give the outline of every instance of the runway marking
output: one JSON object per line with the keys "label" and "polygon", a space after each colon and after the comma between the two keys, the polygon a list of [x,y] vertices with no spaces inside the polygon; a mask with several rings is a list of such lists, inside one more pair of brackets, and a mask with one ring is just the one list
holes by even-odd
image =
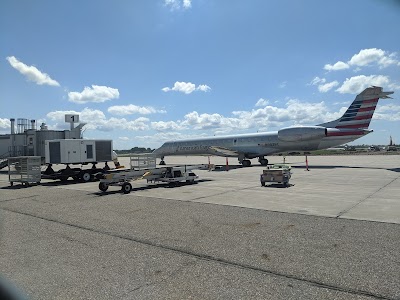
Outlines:
{"label": "runway marking", "polygon": [[269,275],[293,280],[311,285],[320,288],[356,295],[372,297],[376,299],[391,300],[395,300],[395,298],[390,298],[385,296],[362,290],[342,287],[328,284],[314,280],[302,278],[297,276],[278,272],[253,266],[250,265],[212,256],[211,255],[203,254],[175,247],[163,245],[152,241],[138,238],[135,238],[110,232],[97,230],[92,228],[65,222],[63,222],[53,219],[39,216],[32,214],[5,208],[0,208],[2,210],[46,221],[68,226],[77,229],[85,230],[99,234],[134,242],[145,245],[161,249],[196,258],[200,260],[219,263],[225,265],[258,272]]}

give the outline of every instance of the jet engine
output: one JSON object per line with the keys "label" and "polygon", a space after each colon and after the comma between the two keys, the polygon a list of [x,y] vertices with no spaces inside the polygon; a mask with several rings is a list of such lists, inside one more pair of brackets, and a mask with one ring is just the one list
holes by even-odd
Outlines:
{"label": "jet engine", "polygon": [[278,131],[278,139],[282,141],[289,142],[295,142],[306,141],[323,138],[327,136],[327,128],[319,126],[306,126],[304,127],[294,127],[284,128]]}

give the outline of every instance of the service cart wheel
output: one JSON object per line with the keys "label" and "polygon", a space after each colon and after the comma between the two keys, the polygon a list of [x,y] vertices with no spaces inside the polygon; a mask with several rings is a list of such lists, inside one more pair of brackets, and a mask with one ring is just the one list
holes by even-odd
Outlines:
{"label": "service cart wheel", "polygon": [[132,188],[132,185],[131,184],[126,182],[126,184],[125,182],[122,186],[122,189],[123,193],[127,194],[131,192]]}
{"label": "service cart wheel", "polygon": [[261,182],[261,186],[265,187],[263,186],[265,186],[265,182]]}
{"label": "service cart wheel", "polygon": [[92,175],[88,172],[83,172],[81,176],[81,177],[84,182],[88,182],[92,180]]}
{"label": "service cart wheel", "polygon": [[99,184],[99,189],[104,192],[107,191],[108,187],[109,186],[105,183],[101,182]]}

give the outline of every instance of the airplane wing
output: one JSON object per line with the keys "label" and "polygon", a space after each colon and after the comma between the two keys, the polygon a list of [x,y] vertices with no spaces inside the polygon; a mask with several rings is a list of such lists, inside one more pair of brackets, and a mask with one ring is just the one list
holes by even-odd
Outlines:
{"label": "airplane wing", "polygon": [[210,146],[210,150],[215,151],[215,155],[222,156],[238,156],[239,152],[226,148],[222,147],[214,146]]}

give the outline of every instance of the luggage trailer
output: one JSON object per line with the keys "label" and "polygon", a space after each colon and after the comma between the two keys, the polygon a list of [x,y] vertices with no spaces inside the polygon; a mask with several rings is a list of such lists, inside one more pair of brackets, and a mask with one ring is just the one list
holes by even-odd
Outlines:
{"label": "luggage trailer", "polygon": [[208,170],[208,164],[199,164],[197,165],[184,165],[155,168],[146,168],[126,170],[115,170],[109,171],[105,174],[103,174],[99,184],[99,189],[104,192],[107,192],[109,186],[120,186],[123,193],[127,194],[131,192],[132,186],[131,181],[146,179],[148,183],[152,183],[163,182],[168,183],[169,186],[176,186],[179,182],[194,183],[198,176],[191,170],[197,169]]}
{"label": "luggage trailer", "polygon": [[100,178],[99,189],[104,192],[108,189],[109,186],[120,186],[122,191],[127,194],[131,192],[132,188],[131,181],[146,179],[148,183],[166,182],[169,186],[173,186],[180,182],[186,181],[188,183],[192,183],[199,177],[193,173],[192,170],[197,169],[208,170],[208,164],[185,165],[171,166],[156,167],[156,158],[154,154],[150,153],[144,153],[130,156],[130,169],[126,169],[110,170],[105,173],[107,174],[100,174]]}

